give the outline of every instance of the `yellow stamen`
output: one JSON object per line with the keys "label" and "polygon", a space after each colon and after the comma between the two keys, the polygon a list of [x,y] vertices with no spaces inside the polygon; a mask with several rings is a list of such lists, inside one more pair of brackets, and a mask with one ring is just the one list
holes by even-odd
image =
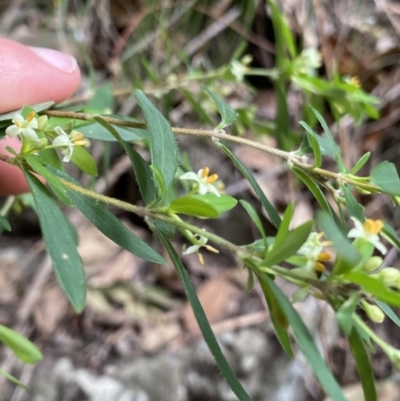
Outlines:
{"label": "yellow stamen", "polygon": [[197,254],[199,262],[203,267],[204,265],[204,259],[202,254],[198,252]]}
{"label": "yellow stamen", "polygon": [[320,253],[317,258],[318,261],[322,262],[330,260],[331,256],[330,254],[323,252],[324,253]]}
{"label": "yellow stamen", "polygon": [[210,171],[208,167],[205,167],[202,172],[201,177],[202,178],[204,179],[208,177],[209,171]]}
{"label": "yellow stamen", "polygon": [[28,122],[32,121],[35,117],[36,113],[33,111],[31,111],[28,115],[26,119],[27,123]]}
{"label": "yellow stamen", "polygon": [[218,175],[216,174],[214,174],[206,178],[206,183],[209,184],[216,182],[218,179]]}
{"label": "yellow stamen", "polygon": [[208,251],[218,254],[219,252],[220,251],[211,246],[207,245],[205,247]]}
{"label": "yellow stamen", "polygon": [[323,263],[318,261],[315,262],[314,270],[319,273],[321,273],[325,271],[325,267]]}
{"label": "yellow stamen", "polygon": [[84,137],[82,133],[80,132],[75,132],[72,137],[72,141],[75,142],[79,141],[83,139],[84,139]]}
{"label": "yellow stamen", "polygon": [[88,143],[89,142],[85,139],[82,140],[74,141],[74,145],[79,146],[86,146]]}
{"label": "yellow stamen", "polygon": [[379,234],[381,231],[383,227],[383,224],[381,220],[378,220],[366,219],[364,223],[363,222],[363,226],[366,232],[370,234]]}
{"label": "yellow stamen", "polygon": [[361,84],[359,78],[357,76],[353,76],[350,81],[350,85],[351,83],[352,85],[357,87],[358,88],[362,87],[361,86]]}

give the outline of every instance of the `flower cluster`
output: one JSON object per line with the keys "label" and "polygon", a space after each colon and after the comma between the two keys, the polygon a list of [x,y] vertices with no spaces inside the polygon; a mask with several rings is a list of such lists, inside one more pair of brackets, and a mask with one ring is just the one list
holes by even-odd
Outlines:
{"label": "flower cluster", "polygon": [[216,174],[209,176],[210,171],[208,167],[203,168],[205,169],[200,169],[197,173],[191,172],[187,172],[180,176],[180,180],[188,180],[196,182],[197,184],[194,189],[194,191],[202,195],[209,193],[213,194],[219,197],[220,194],[217,188],[213,185],[218,179],[218,175]]}
{"label": "flower cluster", "polygon": [[381,231],[383,227],[382,221],[378,220],[366,219],[363,224],[356,218],[352,217],[355,227],[349,231],[348,236],[349,238],[360,239],[369,243],[373,245],[377,249],[384,255],[388,252],[384,244],[382,244],[378,235]]}
{"label": "flower cluster", "polygon": [[312,272],[321,273],[325,270],[324,262],[328,261],[331,257],[329,253],[323,252],[323,248],[331,243],[327,241],[321,241],[322,236],[323,238],[323,233],[319,233],[313,232],[309,236],[307,240],[301,247],[298,251],[299,254],[305,256],[306,260],[305,269]]}
{"label": "flower cluster", "polygon": [[[207,246],[208,238],[205,237],[198,234],[197,234],[193,236],[192,241],[194,244],[185,250],[182,254],[185,255],[196,253],[199,261],[201,265],[204,265],[204,259],[202,255],[199,251],[203,247],[209,251],[215,253],[219,253],[219,251],[208,244]],[[203,231],[207,231],[205,230],[203,229]]]}
{"label": "flower cluster", "polygon": [[13,137],[20,136],[23,143],[22,153],[28,154],[38,150],[52,148],[59,148],[64,155],[63,162],[70,162],[74,150],[74,146],[85,146],[89,143],[83,136],[83,134],[73,130],[69,136],[61,127],[55,127],[54,131],[57,135],[50,146],[46,137],[39,137],[38,132],[43,131],[47,124],[48,119],[47,116],[36,117],[36,112],[30,111],[26,118],[19,113],[15,114],[12,120],[13,125],[9,126],[6,130],[6,135]]}

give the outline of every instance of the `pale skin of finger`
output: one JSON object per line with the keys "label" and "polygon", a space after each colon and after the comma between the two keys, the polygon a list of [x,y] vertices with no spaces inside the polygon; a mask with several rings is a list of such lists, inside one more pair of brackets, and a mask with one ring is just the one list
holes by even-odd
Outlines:
{"label": "pale skin of finger", "polygon": [[[0,38],[0,114],[19,109],[24,106],[49,101],[60,102],[71,96],[76,90],[80,82],[80,72],[75,59],[71,56],[53,50],[38,48],[30,48],[9,40]],[[25,192],[29,190],[22,173],[19,169],[4,162],[0,162],[0,195],[16,194]],[[0,141],[0,153],[10,154],[4,149],[9,146],[18,151],[21,145],[17,138],[6,138]]]}

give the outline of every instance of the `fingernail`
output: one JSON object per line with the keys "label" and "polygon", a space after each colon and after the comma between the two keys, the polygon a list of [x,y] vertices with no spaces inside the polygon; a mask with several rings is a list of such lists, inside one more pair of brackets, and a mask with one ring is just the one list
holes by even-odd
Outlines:
{"label": "fingernail", "polygon": [[35,52],[42,60],[64,72],[71,73],[77,68],[77,63],[76,59],[72,56],[52,49],[36,47],[31,47],[31,50]]}

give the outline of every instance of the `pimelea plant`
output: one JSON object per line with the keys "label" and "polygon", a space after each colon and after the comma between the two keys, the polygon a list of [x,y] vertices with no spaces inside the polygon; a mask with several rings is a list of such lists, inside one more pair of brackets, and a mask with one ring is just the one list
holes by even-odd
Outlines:
{"label": "pimelea plant", "polygon": [[[86,285],[82,262],[76,248],[75,236],[57,201],[76,207],[103,233],[123,248],[148,261],[165,265],[164,258],[127,228],[107,209],[109,204],[141,216],[165,247],[180,277],[205,339],[222,373],[239,399],[250,399],[227,363],[210,328],[180,255],[195,254],[204,265],[204,251],[217,252],[223,248],[229,250],[248,270],[250,287],[255,279],[259,281],[269,307],[278,339],[288,355],[293,356],[288,327],[292,329],[294,337],[326,393],[334,400],[345,400],[342,391],[313,342],[310,334],[289,300],[274,282],[277,275],[294,283],[299,287],[293,298],[299,302],[310,294],[324,300],[335,310],[341,330],[348,339],[355,357],[365,392],[375,394],[373,376],[365,344],[374,341],[400,368],[400,352],[381,339],[358,315],[362,309],[373,322],[382,322],[386,313],[393,317],[389,305],[400,306],[400,272],[392,267],[379,270],[388,243],[399,248],[400,242],[393,228],[378,220],[365,219],[362,208],[352,193],[353,189],[365,193],[387,193],[397,204],[400,193],[400,181],[393,163],[383,162],[373,168],[370,176],[361,177],[356,174],[369,158],[367,153],[351,168],[345,167],[338,148],[320,113],[314,109],[314,113],[320,122],[331,145],[330,153],[323,150],[322,139],[303,121],[311,155],[302,150],[287,152],[227,134],[221,129],[233,121],[232,109],[219,98],[217,104],[222,117],[220,128],[211,131],[172,128],[141,90],[135,90],[134,94],[143,112],[145,123],[132,122],[120,117],[52,110],[41,105],[23,108],[20,112],[2,118],[8,122],[5,135],[21,137],[22,151],[9,150],[14,156],[0,155],[2,161],[18,166],[24,173],[31,189],[44,240],[60,285],[76,312],[81,312],[85,304]],[[245,201],[240,202],[259,231],[261,239],[243,246],[236,245],[194,223],[187,222],[183,216],[192,216],[204,219],[216,218],[237,205],[236,199],[221,192],[218,185],[218,175],[205,167],[197,172],[182,172],[178,165],[178,149],[174,132],[210,137],[218,148],[228,156],[253,188],[276,230],[276,237],[267,237],[260,219],[253,207]],[[72,128],[82,121],[89,125],[92,132],[103,126],[122,147],[130,158],[145,206],[133,205],[86,189],[64,172],[62,163],[72,162],[88,174],[97,175],[96,166],[88,150],[89,142],[80,131]],[[321,208],[315,219],[289,230],[295,206],[291,202],[281,217],[266,197],[249,170],[229,149],[223,142],[241,143],[261,149],[284,160],[291,171],[308,186]],[[34,362],[41,355],[34,345],[5,327],[0,327],[0,339],[25,361]],[[129,141],[121,139],[120,126],[130,133],[129,129],[142,130],[141,142],[150,149],[151,163],[147,163]],[[187,248],[175,250],[169,241],[177,229],[187,240]],[[336,161],[337,172],[322,169],[323,153]],[[172,188],[179,182],[186,183],[187,193],[180,196],[173,196]],[[331,192],[336,206],[336,212],[324,193]],[[0,221],[4,229],[11,228],[3,215]],[[352,221],[349,227],[346,217],[346,210]],[[331,261],[332,269],[326,269],[326,261]],[[38,179],[38,175],[45,179],[46,185]],[[62,154],[62,162],[56,151]]]}
{"label": "pimelea plant", "polygon": [[[26,106],[20,111],[0,116],[0,127],[5,135],[21,138],[22,150],[8,149],[12,156],[0,154],[0,160],[17,166],[22,170],[29,184],[46,246],[61,288],[77,313],[84,309],[86,294],[85,276],[82,261],[77,251],[76,235],[64,215],[59,202],[77,208],[104,234],[121,247],[144,259],[161,265],[167,263],[162,255],[138,237],[118,220],[106,207],[111,205],[142,217],[168,253],[180,278],[201,330],[220,370],[239,400],[252,400],[236,377],[225,358],[211,329],[181,258],[182,254],[196,254],[201,264],[205,263],[204,253],[226,249],[247,269],[249,289],[257,279],[269,308],[276,335],[286,353],[293,358],[292,342],[288,330],[292,330],[293,336],[326,394],[336,401],[345,400],[342,390],[315,345],[307,328],[289,300],[275,283],[276,276],[285,279],[299,286],[291,301],[302,301],[308,296],[315,296],[330,305],[336,314],[339,325],[353,352],[366,400],[377,400],[372,368],[367,350],[373,342],[382,349],[396,366],[400,369],[400,352],[380,338],[359,316],[362,310],[372,322],[381,323],[387,314],[399,327],[400,322],[390,307],[400,307],[400,271],[392,267],[380,268],[389,245],[400,249],[400,241],[394,229],[385,222],[365,218],[363,208],[354,197],[354,190],[364,194],[384,193],[398,205],[400,197],[400,180],[394,165],[386,161],[376,165],[368,176],[357,175],[370,158],[368,152],[353,166],[345,165],[340,150],[314,101],[319,97],[328,101],[336,118],[349,114],[358,122],[366,115],[377,117],[376,99],[362,91],[357,80],[336,75],[329,82],[314,75],[320,62],[318,52],[309,49],[297,54],[293,39],[274,3],[269,1],[276,31],[277,49],[277,68],[270,71],[250,69],[248,58],[236,60],[212,74],[195,74],[186,78],[204,82],[217,77],[239,83],[246,74],[267,75],[275,82],[279,103],[275,129],[281,150],[226,133],[225,128],[234,122],[238,114],[212,89],[206,88],[221,116],[221,122],[212,130],[173,128],[141,90],[135,89],[133,93],[143,113],[144,123],[125,116],[111,116],[101,113],[78,112],[51,108],[52,104]],[[253,189],[276,231],[276,235],[267,237],[261,219],[253,207],[243,200],[238,200],[261,235],[260,239],[247,245],[239,246],[203,228],[201,223],[203,219],[214,219],[238,205],[237,199],[223,193],[217,171],[210,171],[206,165],[198,171],[183,171],[178,162],[179,150],[175,137],[178,133],[209,138],[218,149],[226,154]],[[297,178],[307,186],[320,208],[312,220],[290,230],[295,205],[291,202],[281,216],[267,198],[248,168],[228,147],[232,142],[256,148],[280,158]],[[112,198],[83,187],[64,171],[63,163],[72,163],[89,175],[97,176],[96,165],[90,153],[89,137],[117,141],[129,157],[145,206],[135,205]],[[317,134],[308,122],[299,122],[305,131],[304,140],[298,149],[292,147],[285,87],[289,82],[303,91],[309,105],[304,113],[322,126],[325,136]],[[35,362],[41,358],[41,353],[33,344],[7,327],[0,326],[0,339],[24,362]],[[188,240],[184,249],[175,249],[170,242],[177,230]],[[151,160],[149,164],[134,147],[133,142],[149,149]],[[12,229],[4,216],[0,214],[0,226],[7,230]],[[323,169],[323,162],[329,159],[333,169]],[[187,192],[173,191],[177,184]],[[188,220],[186,216],[196,217],[202,220]]]}

